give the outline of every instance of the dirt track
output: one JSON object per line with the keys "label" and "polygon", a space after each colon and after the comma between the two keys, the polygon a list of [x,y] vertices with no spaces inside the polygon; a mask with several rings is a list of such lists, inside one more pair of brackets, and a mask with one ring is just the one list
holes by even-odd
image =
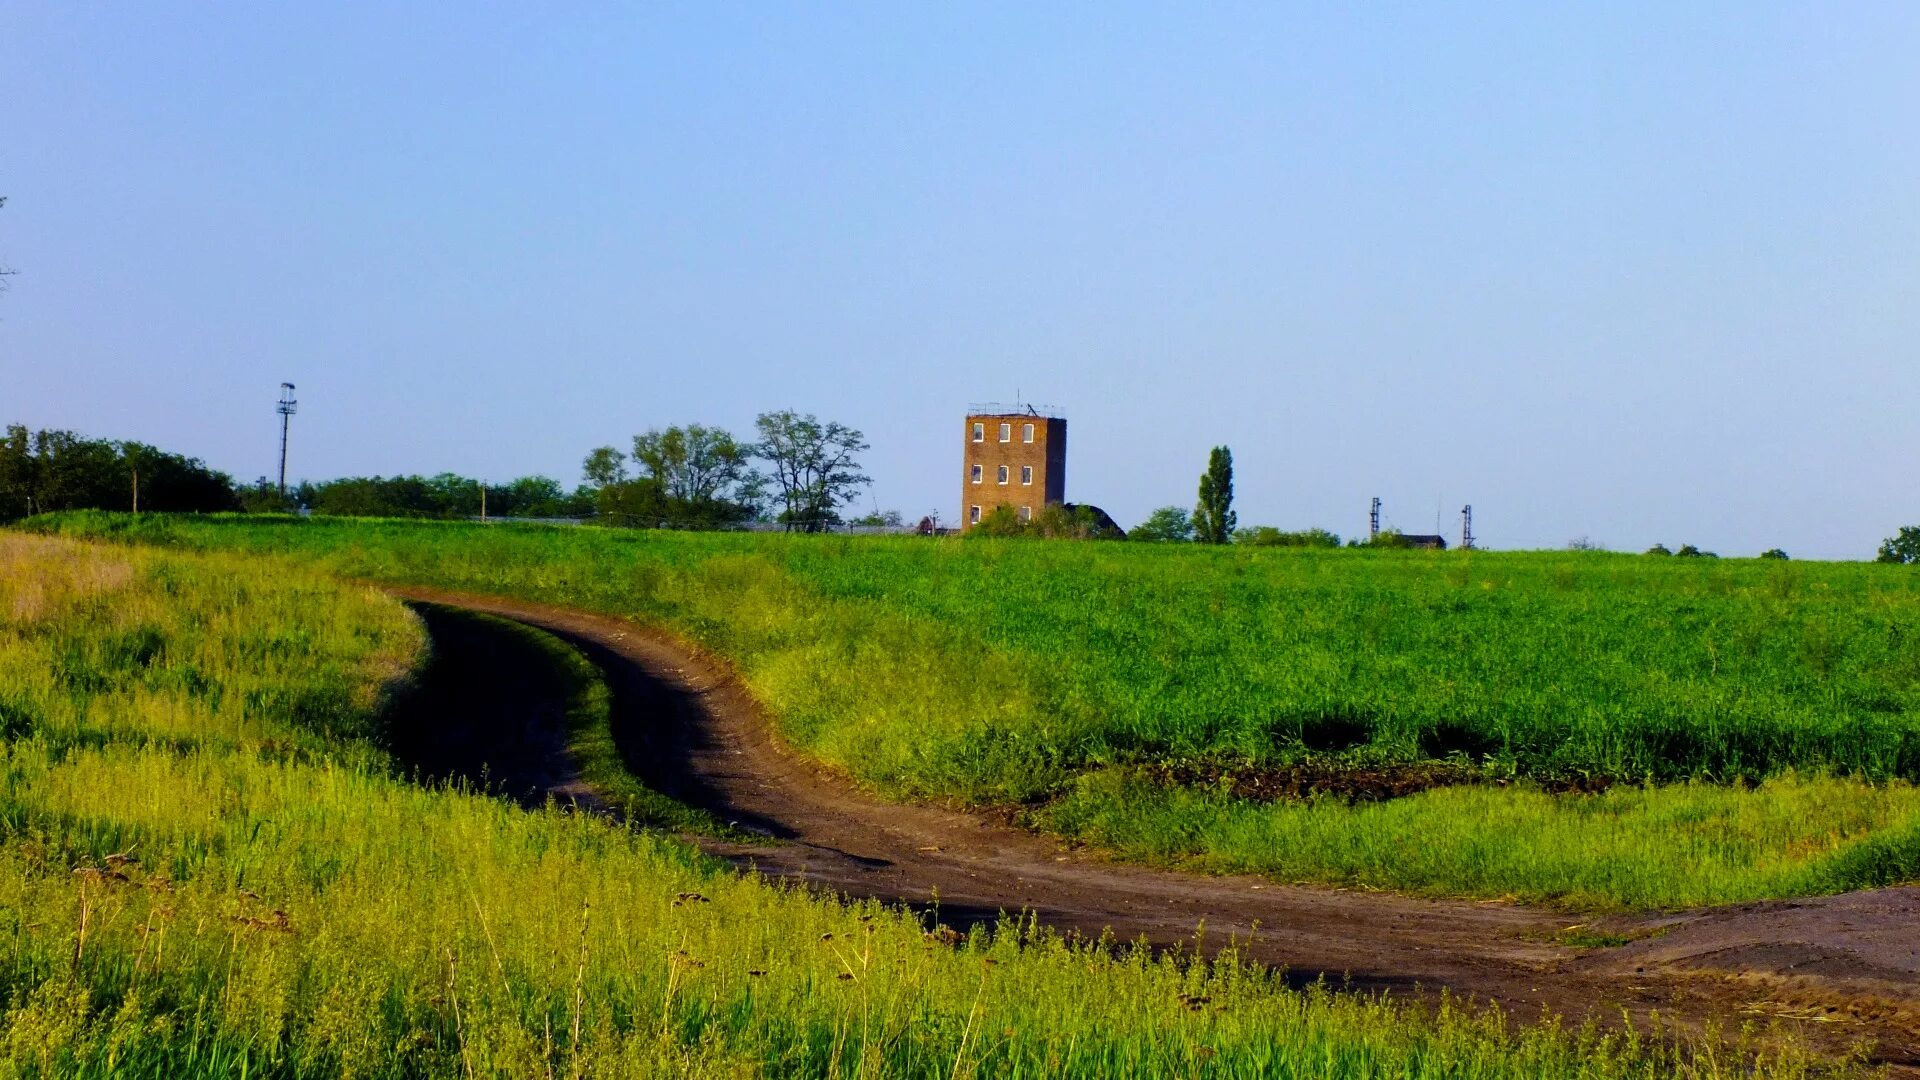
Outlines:
{"label": "dirt track", "polygon": [[1025,910],[1063,932],[1192,947],[1201,924],[1208,951],[1237,938],[1250,958],[1285,969],[1296,984],[1315,981],[1404,995],[1438,991],[1498,1005],[1523,1020],[1547,1009],[1572,1019],[1660,1015],[1691,1026],[1777,1018],[1836,1051],[1866,1039],[1878,1044],[1873,1059],[1920,1078],[1920,887],[1599,922],[1608,932],[1655,935],[1618,948],[1583,950],[1557,944],[1558,932],[1586,920],[1564,913],[1500,903],[1420,900],[1390,894],[1280,885],[1258,878],[1201,876],[1114,864],[987,818],[944,809],[882,802],[779,744],[759,707],[726,667],[670,637],[624,620],[506,599],[399,588],[394,594],[509,617],[542,628],[573,644],[604,671],[613,692],[616,732],[628,761],[656,788],[770,840],[747,846],[696,838],[703,848],[769,876],[797,879],[845,894],[909,903],[956,927]]}

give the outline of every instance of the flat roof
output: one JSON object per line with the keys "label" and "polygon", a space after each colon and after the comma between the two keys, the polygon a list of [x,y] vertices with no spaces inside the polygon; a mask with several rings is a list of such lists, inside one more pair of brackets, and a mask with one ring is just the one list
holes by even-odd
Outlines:
{"label": "flat roof", "polygon": [[1020,417],[1044,419],[1065,419],[1063,410],[1051,405],[1021,403],[977,402],[968,404],[968,417]]}

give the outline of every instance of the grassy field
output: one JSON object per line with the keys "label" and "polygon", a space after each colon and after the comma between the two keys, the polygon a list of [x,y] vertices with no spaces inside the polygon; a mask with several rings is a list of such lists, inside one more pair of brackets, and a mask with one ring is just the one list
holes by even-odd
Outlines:
{"label": "grassy field", "polygon": [[[906,914],[873,906],[843,907],[718,869],[675,840],[594,817],[410,781],[386,751],[410,689],[397,680],[424,660],[420,625],[397,603],[286,563],[215,554],[112,548],[0,534],[0,1076],[805,1076],[1718,1077],[1750,1074],[1746,1047],[1510,1027],[1500,1017],[1286,989],[1276,977],[1233,964],[1078,950],[1016,925],[949,944]],[[524,634],[525,664],[550,664],[575,738],[604,724],[604,698],[590,669],[549,639]],[[1846,1074],[1845,1063],[1811,1060],[1789,1047],[1759,1061],[1769,1076]]]}
{"label": "grassy field", "polygon": [[[791,740],[890,796],[1027,806],[1036,823],[1147,858],[1413,891],[1527,898],[1587,907],[1672,906],[1850,889],[1920,877],[1920,578],[1900,567],[1554,553],[1373,552],[692,534],[386,522],[76,515],[37,521],[36,528],[181,546],[284,554],[347,576],[512,595],[637,617],[669,627],[734,662]],[[1280,803],[1242,797],[1233,777],[1301,766],[1354,775],[1445,762],[1454,778],[1479,782],[1375,804],[1333,797]],[[1157,785],[1139,767],[1172,763],[1221,784]]]}

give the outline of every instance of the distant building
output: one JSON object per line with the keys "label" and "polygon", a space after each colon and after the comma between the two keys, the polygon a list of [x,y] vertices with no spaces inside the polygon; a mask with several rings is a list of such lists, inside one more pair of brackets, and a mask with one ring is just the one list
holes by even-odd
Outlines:
{"label": "distant building", "polygon": [[1045,505],[1065,502],[1066,420],[1053,410],[1031,405],[1006,406],[988,404],[970,406],[964,431],[962,529],[969,529],[1000,506],[1011,506],[1020,520],[1028,520]]}

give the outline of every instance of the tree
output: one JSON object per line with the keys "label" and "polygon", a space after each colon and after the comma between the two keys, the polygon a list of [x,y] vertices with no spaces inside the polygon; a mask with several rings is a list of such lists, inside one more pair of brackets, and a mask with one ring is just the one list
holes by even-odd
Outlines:
{"label": "tree", "polygon": [[1896,536],[1886,540],[1878,551],[1876,561],[1884,563],[1903,564],[1920,564],[1920,526],[1907,526],[1901,528]]}
{"label": "tree", "polygon": [[1716,553],[1708,551],[1704,551],[1691,544],[1685,544],[1674,553],[1676,557],[1703,558],[1718,558]]}
{"label": "tree", "polygon": [[1128,532],[1128,539],[1150,542],[1185,542],[1193,539],[1194,527],[1193,520],[1185,510],[1178,506],[1165,506],[1152,511],[1146,520]]}
{"label": "tree", "polygon": [[1656,543],[1644,554],[1655,556],[1670,556],[1674,553],[1662,543]]}
{"label": "tree", "polygon": [[1223,545],[1229,542],[1238,520],[1232,509],[1233,491],[1232,457],[1228,447],[1218,446],[1211,450],[1208,466],[1199,483],[1199,501],[1192,516],[1195,542]]}
{"label": "tree", "polygon": [[1782,561],[1789,560],[1789,556],[1783,549],[1777,548],[1772,548],[1762,553],[1758,558],[1769,560],[1778,560]]}
{"label": "tree", "polygon": [[899,510],[880,511],[876,510],[868,514],[850,520],[847,524],[855,526],[899,528],[904,526],[904,516]]}
{"label": "tree", "polygon": [[37,511],[32,499],[37,489],[37,461],[32,453],[31,433],[23,424],[9,424],[4,439],[0,441],[0,522],[27,516]]}
{"label": "tree", "polygon": [[627,477],[627,460],[624,454],[612,446],[602,446],[590,451],[583,463],[583,472],[587,481],[596,487],[605,487],[625,481]]}
{"label": "tree", "polygon": [[860,469],[856,456],[870,448],[861,432],[835,422],[822,423],[813,415],[783,410],[760,414],[755,423],[761,440],[751,447],[754,455],[768,462],[784,508],[778,517],[788,531],[818,532],[838,521],[835,508],[853,498],[870,480]]}
{"label": "tree", "polygon": [[752,489],[757,478],[750,469],[752,445],[740,443],[727,431],[698,424],[651,430],[633,439],[633,460],[646,474],[659,480],[667,497],[694,506],[736,496],[742,488]]}
{"label": "tree", "polygon": [[1404,534],[1398,529],[1390,527],[1366,538],[1355,538],[1347,541],[1347,547],[1354,548],[1404,549],[1410,546]]}
{"label": "tree", "polygon": [[32,432],[18,424],[9,426],[0,442],[0,520],[42,512],[72,509],[126,510],[137,506],[140,510],[202,512],[229,510],[236,505],[231,477],[206,467],[204,462],[133,441],[119,442],[84,437],[71,431],[47,430]]}
{"label": "tree", "polygon": [[1269,526],[1256,526],[1235,530],[1234,543],[1257,547],[1313,547],[1336,548],[1341,547],[1341,537],[1327,530],[1318,528],[1296,531],[1285,531]]}

